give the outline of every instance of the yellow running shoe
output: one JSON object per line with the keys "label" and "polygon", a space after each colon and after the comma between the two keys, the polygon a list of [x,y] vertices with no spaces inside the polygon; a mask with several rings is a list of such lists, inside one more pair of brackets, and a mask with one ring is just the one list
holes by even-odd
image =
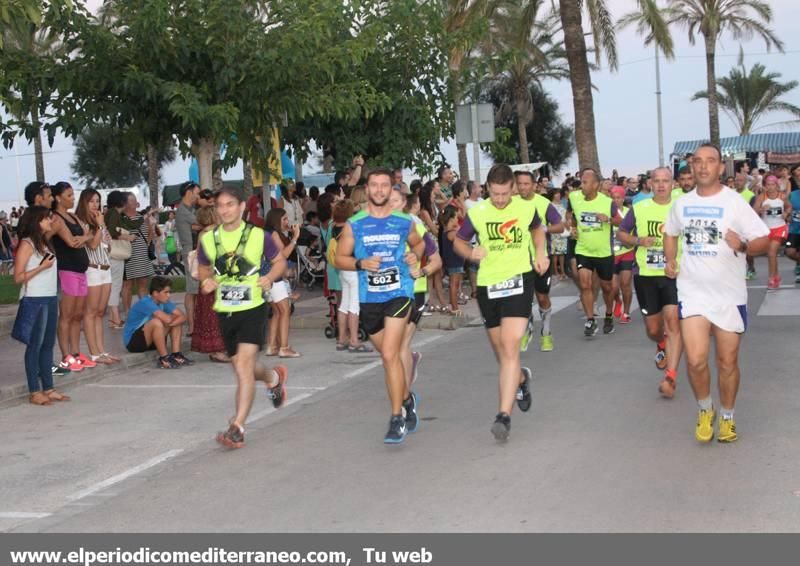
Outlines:
{"label": "yellow running shoe", "polygon": [[713,424],[715,416],[714,408],[707,410],[699,410],[698,415],[695,432],[695,437],[698,442],[707,443],[713,439],[714,433]]}
{"label": "yellow running shoe", "polygon": [[718,442],[724,442],[728,443],[736,441],[738,437],[736,431],[736,426],[735,419],[724,419],[720,416],[718,427],[719,431],[718,436]]}
{"label": "yellow running shoe", "polygon": [[548,352],[553,351],[554,347],[552,335],[544,335],[546,336],[541,336],[540,341],[540,351],[544,352]]}

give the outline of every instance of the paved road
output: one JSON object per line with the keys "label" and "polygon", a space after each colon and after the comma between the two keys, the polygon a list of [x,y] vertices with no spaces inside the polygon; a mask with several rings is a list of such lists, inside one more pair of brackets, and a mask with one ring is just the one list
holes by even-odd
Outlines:
{"label": "paved road", "polygon": [[612,335],[585,342],[573,288],[565,284],[557,288],[556,351],[545,354],[530,350],[522,359],[535,370],[534,404],[530,414],[514,413],[510,443],[495,445],[489,432],[497,402],[495,366],[482,330],[475,327],[452,332],[424,331],[417,339],[424,356],[419,385],[422,425],[401,447],[385,447],[381,441],[389,415],[380,368],[374,355],[335,354],[318,331],[298,331],[292,343],[307,356],[291,363],[290,406],[275,412],[261,394],[248,427],[247,448],[232,453],[220,449],[211,439],[232,411],[232,379],[228,367],[203,363],[190,373],[142,370],[74,389],[74,402],[48,408],[17,406],[0,411],[5,438],[0,448],[0,530],[77,532],[86,531],[158,532],[189,531],[459,532],[464,531],[800,531],[800,460],[797,382],[800,361],[795,338],[800,320],[800,289],[787,288],[767,294],[759,280],[751,291],[752,320],[743,351],[743,384],[736,414],[741,440],[734,445],[698,445],[693,438],[695,404],[682,371],[675,400],[660,400],[656,388],[660,377],[652,362],[653,347],[645,339],[640,316]]}

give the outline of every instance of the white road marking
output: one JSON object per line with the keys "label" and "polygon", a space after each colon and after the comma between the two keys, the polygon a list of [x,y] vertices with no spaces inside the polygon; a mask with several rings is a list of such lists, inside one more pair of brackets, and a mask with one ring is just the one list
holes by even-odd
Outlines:
{"label": "white road marking", "polygon": [[[215,385],[207,384],[100,384],[96,383],[94,384],[87,384],[88,387],[116,389],[231,389],[236,388],[236,384],[221,384]],[[296,386],[291,386],[286,389],[295,390],[322,390],[326,387]]]}
{"label": "white road marking", "polygon": [[91,495],[106,488],[121,482],[131,477],[158,465],[182,453],[184,449],[174,449],[161,454],[141,464],[93,485],[88,488],[66,497],[70,501],[76,501]]}
{"label": "white road marking", "polygon": [[0,519],[39,519],[48,517],[52,515],[51,513],[44,513],[22,512],[4,512],[0,511]]}
{"label": "white road marking", "polygon": [[774,291],[768,291],[765,296],[764,299],[757,312],[757,316],[800,316],[800,289],[792,287],[786,290]]}

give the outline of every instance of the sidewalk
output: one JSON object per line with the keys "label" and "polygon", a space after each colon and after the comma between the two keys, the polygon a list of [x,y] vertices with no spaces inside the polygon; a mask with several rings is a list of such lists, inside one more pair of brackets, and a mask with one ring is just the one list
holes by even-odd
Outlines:
{"label": "sidewalk", "polygon": [[[17,305],[0,305],[0,358],[0,408],[26,401],[28,395],[23,358],[25,346],[10,337],[16,314]],[[87,369],[64,378],[56,378],[56,387],[60,388],[79,383],[91,383],[136,367],[154,364],[154,353],[133,354],[127,353],[122,344],[122,330],[110,330],[106,324],[105,329],[105,341],[106,349],[122,358],[122,362],[114,365],[99,365],[95,368]],[[291,331],[314,331],[318,333],[320,344],[330,343],[332,347],[332,341],[325,338],[323,332],[329,321],[329,311],[328,302],[320,290],[310,291],[303,290],[300,300],[295,303],[295,311],[291,320]],[[454,330],[466,325],[478,314],[476,301],[471,301],[465,308],[465,316],[457,318],[448,315],[438,314],[421,318],[420,329]],[[184,296],[181,292],[172,296],[174,302],[182,308]],[[56,343],[54,350],[54,360],[60,359],[60,352]],[[88,353],[83,334],[81,334],[82,352]],[[184,351],[189,355],[188,338]],[[194,355],[197,360],[206,359],[201,355]]]}

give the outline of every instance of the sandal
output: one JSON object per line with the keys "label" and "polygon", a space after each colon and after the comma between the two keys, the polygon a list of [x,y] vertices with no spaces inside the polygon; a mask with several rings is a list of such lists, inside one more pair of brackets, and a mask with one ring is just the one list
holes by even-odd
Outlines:
{"label": "sandal", "polygon": [[111,321],[109,321],[109,327],[113,330],[120,330],[124,329],[124,324],[120,323],[116,323]]}
{"label": "sandal", "polygon": [[159,357],[157,361],[157,368],[167,370],[177,369],[181,367],[171,356],[167,355],[168,356]]}
{"label": "sandal", "polygon": [[276,356],[279,354],[278,353],[277,349],[271,346],[267,346],[265,355],[268,357]]}
{"label": "sandal", "polygon": [[102,354],[96,356],[95,355],[91,355],[90,357],[91,361],[96,363],[99,364],[105,364],[107,365],[113,363],[110,359],[106,357]]}
{"label": "sandal", "polygon": [[44,392],[39,391],[32,393],[29,397],[29,403],[40,406],[45,406],[52,405],[51,399]]}
{"label": "sandal", "polygon": [[347,350],[351,353],[371,353],[375,351],[370,347],[363,343],[358,346],[349,346]]}
{"label": "sandal", "polygon": [[336,346],[336,351],[345,351],[349,349],[349,347],[347,344],[343,344],[337,343]]}
{"label": "sandal", "polygon": [[280,348],[279,355],[280,358],[297,358],[301,357],[301,354],[293,350],[289,347],[284,348]]}
{"label": "sandal", "polygon": [[112,363],[117,363],[121,362],[121,358],[118,357],[107,352],[105,352],[101,354],[101,356],[107,359]]}
{"label": "sandal", "polygon": [[463,316],[463,312],[461,309],[451,310],[453,309],[448,309],[448,314],[455,317],[459,317]]}
{"label": "sandal", "polygon": [[67,395],[63,394],[59,392],[54,389],[47,391],[43,393],[50,399],[48,400],[61,402],[62,401],[69,401],[72,399]]}
{"label": "sandal", "polygon": [[216,363],[225,363],[225,364],[230,362],[230,359],[225,354],[221,353],[215,353],[209,355],[209,360]]}
{"label": "sandal", "polygon": [[238,449],[244,446],[244,428],[232,422],[227,431],[218,433],[216,438],[217,442],[230,449]]}
{"label": "sandal", "polygon": [[177,363],[181,366],[191,366],[195,364],[193,360],[186,358],[182,352],[178,352],[171,354],[171,358]]}

